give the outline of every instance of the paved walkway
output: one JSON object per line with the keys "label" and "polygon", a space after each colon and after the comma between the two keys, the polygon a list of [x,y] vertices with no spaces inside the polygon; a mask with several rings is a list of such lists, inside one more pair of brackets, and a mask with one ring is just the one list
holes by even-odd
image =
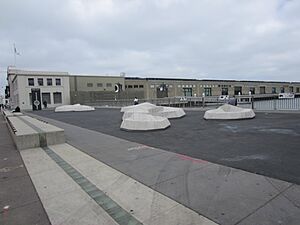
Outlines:
{"label": "paved walkway", "polygon": [[27,172],[19,152],[16,148],[14,144],[2,115],[0,113],[0,225],[32,225],[30,224],[38,225],[45,225],[50,224],[49,220]]}
{"label": "paved walkway", "polygon": [[[219,224],[247,224],[251,225],[256,224],[262,225],[281,224],[298,225],[300,220],[300,187],[294,184],[243,171],[174,153],[165,151],[114,137],[54,120],[44,119],[55,125],[64,129],[68,142],[90,156],[91,161],[99,163],[101,168],[108,166],[113,171],[117,170],[125,174],[126,179],[117,181],[115,186],[111,186],[113,191],[118,186],[119,188],[117,192],[130,193],[133,187],[130,181],[128,187],[126,182],[132,178],[150,189],[145,188],[151,192],[155,190],[158,196],[166,196],[185,206]],[[99,167],[82,162],[82,163],[72,165],[94,184],[98,184],[101,191],[111,189],[102,185],[107,181],[97,183],[97,177],[101,170],[95,169]],[[70,163],[74,151],[68,156],[62,155],[68,151],[60,150],[56,147],[53,151]],[[130,212],[129,207],[125,207],[126,201],[122,202],[123,196],[119,195],[115,200],[121,205]],[[154,210],[150,208],[146,209],[145,213],[161,212],[160,208]],[[150,217],[138,217],[139,222],[148,222]],[[95,171],[84,172],[84,168],[80,168],[79,164]],[[140,215],[136,210],[143,205],[143,200],[133,211]],[[155,202],[154,194],[149,202]],[[134,192],[140,199],[144,195],[138,196],[139,192]],[[160,222],[152,224],[169,224]],[[115,180],[112,175],[112,182]],[[180,224],[190,224],[184,222]]]}

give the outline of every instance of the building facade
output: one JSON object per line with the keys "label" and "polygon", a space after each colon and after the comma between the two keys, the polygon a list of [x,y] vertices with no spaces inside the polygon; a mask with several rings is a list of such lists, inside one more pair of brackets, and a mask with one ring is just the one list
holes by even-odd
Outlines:
{"label": "building facade", "polygon": [[95,104],[99,101],[110,100],[124,98],[124,87],[125,81],[124,77],[116,76],[106,76],[74,75],[70,75],[70,89],[71,103],[74,104],[79,103],[83,104],[87,104],[91,103]]}
{"label": "building facade", "polygon": [[186,79],[177,79],[155,78],[125,78],[125,89],[127,92],[138,93],[144,92],[140,94],[143,98],[148,99],[167,97],[186,96],[197,97],[205,95],[206,96],[213,96],[228,95],[232,96],[239,95],[260,95],[266,95],[284,93],[300,93],[300,82],[289,82],[247,81],[225,80],[208,80]]}
{"label": "building facade", "polygon": [[226,95],[232,96],[239,95],[271,95],[277,95],[280,93],[291,93],[300,94],[300,82],[245,81],[231,80],[208,80],[164,78],[145,78],[135,77],[113,76],[70,75],[66,72],[36,71],[30,71],[20,70],[13,68],[8,68],[7,74],[10,96],[10,103],[13,108],[18,106],[22,109],[34,109],[36,103],[40,103],[38,110],[42,108],[43,102],[47,102],[48,107],[55,107],[60,105],[81,103],[79,104],[90,104],[97,105],[98,102],[127,99],[133,99],[136,97],[140,99],[152,99],[170,97],[179,97],[183,96],[190,97],[215,96]]}
{"label": "building facade", "polygon": [[7,71],[7,78],[9,89],[10,100],[10,104],[11,108],[19,107],[24,110],[29,110],[35,108],[40,109],[44,107],[43,103],[47,103],[47,107],[55,107],[61,105],[70,104],[70,89],[69,74],[66,72],[33,71],[18,70],[14,68],[9,67]]}

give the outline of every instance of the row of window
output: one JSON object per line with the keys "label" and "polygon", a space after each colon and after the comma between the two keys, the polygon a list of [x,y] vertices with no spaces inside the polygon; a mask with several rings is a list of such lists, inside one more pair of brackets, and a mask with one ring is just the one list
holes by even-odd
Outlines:
{"label": "row of window", "polygon": [[[233,87],[230,85],[215,85],[207,84],[205,85],[199,85],[200,88],[204,88],[221,87],[221,91],[224,95],[228,95],[228,90],[229,87]],[[196,87],[195,83],[194,85],[189,84],[183,85],[181,85],[180,84],[176,86],[179,88],[194,88]],[[235,94],[237,94],[240,92],[242,95],[242,86],[234,86]],[[258,89],[260,89],[260,94],[266,94],[266,90],[265,92],[266,87],[264,86],[262,86]],[[250,90],[252,94],[255,94],[255,87],[249,87],[249,92]],[[273,94],[278,93],[276,87],[272,87],[272,92]],[[284,93],[285,92],[285,88],[284,87],[280,87],[280,93]],[[294,87],[290,86],[292,87],[289,87],[289,92],[292,93],[294,92]],[[159,87],[161,85],[150,85],[150,89],[151,88]],[[300,92],[300,88],[298,86],[296,89],[297,94],[298,93]],[[172,85],[167,85],[167,87],[172,87]],[[208,94],[211,91],[207,91]],[[132,86],[131,84],[130,86]]]}
{"label": "row of window", "polygon": [[[28,78],[28,86],[35,86],[35,79],[33,78]],[[44,86],[44,78],[37,78],[37,85],[40,86]],[[47,86],[52,86],[53,84],[53,79],[51,78],[46,78],[46,82]],[[59,78],[55,78],[55,85],[57,86],[61,86],[61,79]]]}
{"label": "row of window", "polygon": [[[92,87],[95,85],[92,83],[87,83],[87,87]],[[108,87],[112,87],[112,83],[106,83],[105,86]],[[97,83],[97,87],[103,87],[103,83]]]}
{"label": "row of window", "polygon": [[[54,92],[53,95],[53,104],[61,104],[62,102],[62,93],[60,92]],[[51,93],[47,92],[46,93],[42,93],[41,95],[42,99],[42,103],[47,102],[47,104],[52,104],[51,101]],[[29,93],[29,100],[31,106],[32,104],[32,93]]]}
{"label": "row of window", "polygon": [[144,85],[125,85],[125,89],[130,88],[144,88]]}
{"label": "row of window", "polygon": [[[234,89],[234,95],[236,95],[243,94],[241,86],[235,86]],[[212,96],[212,88],[204,88],[204,92],[205,96]],[[221,95],[228,95],[229,91],[228,92],[228,87],[222,87],[221,90]],[[259,89],[259,93],[262,94],[266,94],[266,87],[260,87]],[[256,90],[254,87],[250,87],[249,90],[250,93],[251,91],[251,94],[256,94]],[[278,94],[277,89],[276,87],[272,87],[272,94]],[[280,88],[280,93],[284,93],[285,92],[285,88],[283,87]],[[292,93],[294,92],[294,88],[293,87],[289,87],[289,92]],[[300,89],[298,86],[296,89],[296,93],[300,93]],[[184,88],[184,92],[186,92],[186,88]]]}

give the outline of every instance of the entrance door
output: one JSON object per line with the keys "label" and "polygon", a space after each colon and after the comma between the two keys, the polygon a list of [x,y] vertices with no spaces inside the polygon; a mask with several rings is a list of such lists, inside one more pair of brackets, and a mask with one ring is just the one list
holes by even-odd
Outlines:
{"label": "entrance door", "polygon": [[40,89],[31,89],[32,103],[32,109],[35,110],[39,110],[43,109],[41,107],[41,96]]}
{"label": "entrance door", "polygon": [[168,97],[168,89],[166,85],[167,84],[162,84],[158,87],[157,88],[157,98],[161,98]]}

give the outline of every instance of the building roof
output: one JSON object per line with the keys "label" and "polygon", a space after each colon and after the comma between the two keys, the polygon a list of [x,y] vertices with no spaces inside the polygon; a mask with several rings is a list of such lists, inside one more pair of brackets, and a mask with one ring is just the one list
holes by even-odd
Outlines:
{"label": "building roof", "polygon": [[24,70],[8,67],[7,71],[7,75],[22,75],[39,76],[69,76],[69,73],[67,72],[48,71],[36,71]]}

